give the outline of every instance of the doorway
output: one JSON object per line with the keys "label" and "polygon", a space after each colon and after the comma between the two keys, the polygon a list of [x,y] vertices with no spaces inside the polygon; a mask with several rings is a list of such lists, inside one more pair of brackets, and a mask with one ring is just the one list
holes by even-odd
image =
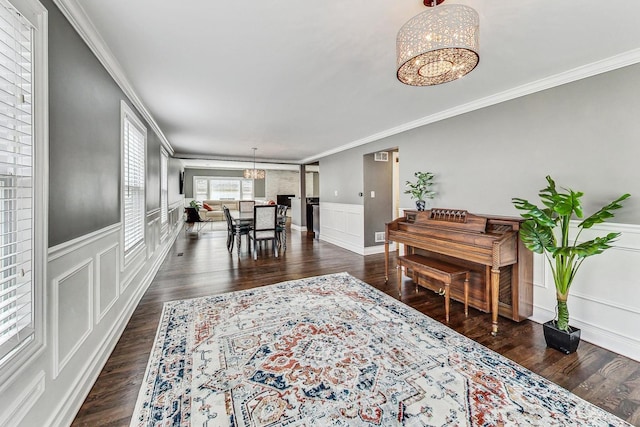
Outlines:
{"label": "doorway", "polygon": [[363,155],[363,177],[364,233],[364,246],[367,247],[383,245],[385,240],[385,224],[397,217],[399,199],[398,170],[398,148],[394,148]]}

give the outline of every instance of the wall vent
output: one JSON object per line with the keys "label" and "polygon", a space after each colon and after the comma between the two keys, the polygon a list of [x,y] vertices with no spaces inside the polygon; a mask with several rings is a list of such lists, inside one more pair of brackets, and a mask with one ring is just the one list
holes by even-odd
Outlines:
{"label": "wall vent", "polygon": [[387,152],[377,152],[375,153],[374,154],[374,160],[376,161],[380,161],[387,162],[389,158],[389,153]]}
{"label": "wall vent", "polygon": [[375,232],[375,242],[385,242],[385,232]]}

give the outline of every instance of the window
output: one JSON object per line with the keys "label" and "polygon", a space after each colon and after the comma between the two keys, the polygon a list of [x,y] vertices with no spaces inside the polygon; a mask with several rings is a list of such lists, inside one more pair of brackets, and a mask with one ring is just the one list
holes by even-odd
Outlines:
{"label": "window", "polygon": [[[46,218],[44,214],[45,176],[40,172],[48,162],[44,155],[47,142],[46,119],[48,101],[45,75],[38,70],[46,69],[46,11],[37,1],[20,2],[20,12],[6,0],[0,0],[0,123],[0,366],[4,367],[8,364],[20,365],[20,358],[27,357],[40,348],[42,340],[42,320],[45,242],[35,240],[44,239]],[[5,370],[3,376],[11,373]],[[31,103],[36,98],[37,104]]]}
{"label": "window", "polygon": [[144,243],[145,209],[145,163],[146,129],[126,103],[121,102],[122,128],[123,162],[123,177],[122,200],[124,224],[123,225],[123,241],[125,260],[132,251]]}
{"label": "window", "polygon": [[249,179],[233,178],[224,178],[194,177],[194,198],[199,201],[206,200],[253,200],[254,197],[253,180]]}
{"label": "window", "polygon": [[161,169],[160,173],[161,189],[160,195],[161,213],[161,222],[162,226],[166,226],[168,219],[168,155],[167,151],[163,148],[161,148]]}

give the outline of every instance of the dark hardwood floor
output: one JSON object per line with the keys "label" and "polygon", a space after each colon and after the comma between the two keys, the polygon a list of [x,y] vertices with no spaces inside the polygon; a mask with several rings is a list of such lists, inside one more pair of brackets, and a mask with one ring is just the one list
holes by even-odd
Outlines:
{"label": "dark hardwood floor", "polygon": [[[397,298],[395,271],[391,274],[388,286],[384,280],[384,255],[361,256],[333,245],[308,238],[305,234],[295,231],[290,233],[287,252],[279,258],[274,258],[270,251],[263,251],[257,262],[246,253],[229,255],[226,249],[226,231],[200,233],[200,239],[185,237],[184,233],[180,234],[152,283],[135,311],[122,336],[74,421],[73,426],[128,426],[142,381],[164,302],[179,299],[185,299],[244,289],[300,278],[344,271]],[[499,317],[499,336],[490,336],[490,315],[471,308],[468,319],[464,317],[462,304],[452,301],[450,327],[569,390],[586,400],[636,425],[640,425],[640,363],[582,341],[577,352],[568,356],[545,347],[541,325],[530,321],[518,323]],[[439,321],[444,322],[444,306],[442,297],[422,289],[416,292],[411,280],[405,279],[402,301]]]}

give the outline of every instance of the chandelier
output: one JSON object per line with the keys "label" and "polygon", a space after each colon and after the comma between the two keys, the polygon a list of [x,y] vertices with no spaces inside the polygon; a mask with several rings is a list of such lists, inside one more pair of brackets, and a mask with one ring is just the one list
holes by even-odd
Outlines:
{"label": "chandelier", "polygon": [[260,169],[256,169],[256,152],[257,148],[253,147],[255,148],[252,148],[253,152],[253,169],[245,169],[244,172],[244,178],[249,179],[265,179],[265,170]]}
{"label": "chandelier", "polygon": [[397,37],[397,78],[403,83],[414,86],[424,86],[435,85],[452,81],[465,75],[474,69],[479,61],[479,15],[473,8],[457,4],[436,6],[445,0],[424,0],[424,4],[430,8],[407,21],[399,31]]}

